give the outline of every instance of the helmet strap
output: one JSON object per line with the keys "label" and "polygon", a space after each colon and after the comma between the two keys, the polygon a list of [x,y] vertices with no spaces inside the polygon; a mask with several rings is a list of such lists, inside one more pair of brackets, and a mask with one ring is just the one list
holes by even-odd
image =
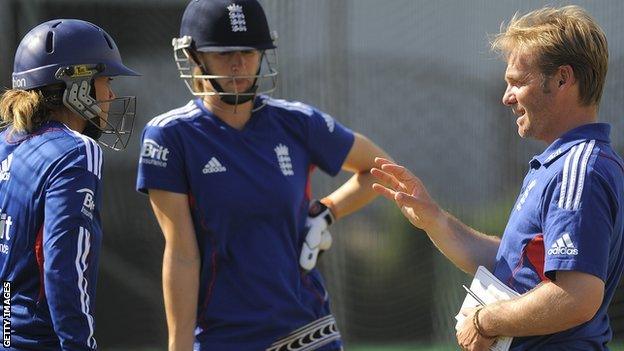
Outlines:
{"label": "helmet strap", "polygon": [[[87,124],[85,128],[82,133],[83,134],[97,141],[102,135],[102,130],[97,126],[100,126],[100,119],[99,115],[87,120]],[[89,96],[95,101],[97,101],[95,83],[95,79],[91,79],[91,88],[89,92]]]}

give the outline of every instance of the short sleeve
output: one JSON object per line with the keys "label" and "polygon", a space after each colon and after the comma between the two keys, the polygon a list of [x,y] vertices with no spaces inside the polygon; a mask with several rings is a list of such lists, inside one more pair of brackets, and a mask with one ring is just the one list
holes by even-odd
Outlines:
{"label": "short sleeve", "polygon": [[354,142],[354,135],[352,131],[341,124],[329,115],[315,109],[308,119],[308,133],[307,137],[308,143],[307,147],[310,153],[312,162],[324,171],[333,176],[339,172]]}
{"label": "short sleeve", "polygon": [[142,136],[136,188],[140,192],[147,193],[149,189],[156,189],[185,194],[188,192],[188,186],[184,169],[184,162],[182,148],[170,127],[161,127],[148,124],[143,131]]}
{"label": "short sleeve", "polygon": [[578,271],[594,275],[606,282],[610,244],[614,229],[613,209],[615,205],[609,184],[594,169],[577,178],[565,177],[561,175],[555,178],[547,190],[548,194],[545,198],[550,200],[545,207],[543,228],[544,232],[545,260],[544,273],[551,279],[556,279],[556,271]]}

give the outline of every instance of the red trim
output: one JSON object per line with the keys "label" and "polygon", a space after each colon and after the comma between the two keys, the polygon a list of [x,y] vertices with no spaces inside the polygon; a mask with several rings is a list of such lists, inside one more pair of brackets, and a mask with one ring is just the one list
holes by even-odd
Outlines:
{"label": "red trim", "polygon": [[[218,253],[216,247],[216,240],[214,236],[215,235],[211,235],[212,252],[210,256],[211,258],[211,277],[203,304],[202,303],[201,312],[197,319],[197,323],[201,325],[204,329],[208,327],[203,320],[210,302],[216,281],[217,271],[217,263]],[[188,196],[189,201],[189,205],[192,210],[196,212],[200,219],[200,226],[206,233],[210,234],[211,232],[208,228],[203,217],[197,208],[196,201],[193,195],[189,193]]]}
{"label": "red trim", "polygon": [[308,169],[308,173],[304,191],[305,200],[308,200],[305,202],[309,202],[312,198],[311,178],[311,174],[313,173],[316,168],[316,166],[312,164],[311,164]]}
{"label": "red trim", "polygon": [[550,281],[544,274],[545,256],[545,252],[543,236],[542,234],[538,234],[526,245],[525,250],[525,254],[528,260],[533,266],[536,272],[539,276],[542,281]]}
{"label": "red trim", "polygon": [[544,274],[545,249],[544,248],[543,234],[539,233],[534,236],[532,240],[527,243],[523,248],[521,253],[520,260],[512,272],[512,274],[507,283],[508,286],[513,287],[513,282],[518,272],[523,266],[525,256],[529,262],[534,267],[534,271],[539,275],[541,281],[550,281]]}
{"label": "red trim", "polygon": [[45,298],[44,274],[44,269],[43,264],[44,266],[43,245],[43,232],[44,226],[42,224],[36,236],[34,247],[35,255],[37,263],[39,269],[40,285],[39,295],[38,300],[41,301]]}
{"label": "red trim", "polygon": [[198,319],[198,323],[202,325],[203,328],[207,328],[207,325],[205,324],[204,317],[211,299],[214,287],[216,283],[217,267],[217,256],[216,243],[213,237],[212,242],[213,248],[211,256],[211,262],[212,266],[211,275],[212,275],[211,280],[209,283],[208,288],[204,302],[202,306],[202,311]]}

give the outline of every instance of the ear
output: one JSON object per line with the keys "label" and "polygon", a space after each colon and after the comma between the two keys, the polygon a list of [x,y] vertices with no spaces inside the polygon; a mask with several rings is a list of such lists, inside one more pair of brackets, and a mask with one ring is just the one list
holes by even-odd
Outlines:
{"label": "ear", "polygon": [[573,69],[570,65],[563,65],[558,68],[556,74],[556,81],[558,89],[565,89],[574,85],[576,82]]}

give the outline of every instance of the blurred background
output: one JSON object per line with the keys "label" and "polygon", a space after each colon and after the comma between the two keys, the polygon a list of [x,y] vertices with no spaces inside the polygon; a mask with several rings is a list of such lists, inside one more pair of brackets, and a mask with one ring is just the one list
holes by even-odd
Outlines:
{"label": "blurred background", "polygon": [[[518,138],[514,117],[500,102],[505,86],[503,79],[505,63],[489,51],[488,38],[517,11],[524,13],[548,3],[534,0],[441,0],[262,0],[272,29],[278,31],[279,81],[276,97],[305,102],[320,108],[354,130],[367,135],[421,178],[441,205],[467,223],[486,233],[501,234],[532,155],[540,153],[546,145]],[[107,153],[105,162],[104,237],[98,292],[96,337],[103,350],[165,350],[166,332],[161,285],[161,261],[164,242],[146,198],[134,191],[140,132],[151,117],[186,103],[191,98],[175,69],[170,39],[176,36],[186,0],[0,0],[0,87],[10,87],[14,52],[22,36],[38,23],[54,18],[80,18],[101,25],[116,41],[127,65],[145,74],[139,79],[119,79],[114,82],[117,95],[138,95],[138,118],[134,137],[125,153]],[[455,316],[465,294],[460,285],[472,279],[447,262],[423,233],[412,228],[393,205],[380,198],[363,210],[332,227],[335,240],[333,248],[322,257],[322,266],[347,350],[453,350]],[[621,110],[624,86],[618,79],[624,74],[624,3],[620,0],[588,1],[549,1],[553,5],[578,4],[586,8],[598,21],[606,33],[610,48],[610,67],[599,116],[612,124],[612,143],[621,155],[624,151],[623,124]],[[619,288],[610,310],[616,343],[624,337],[624,288]],[[315,174],[313,180],[315,197],[324,196],[347,178]]]}

